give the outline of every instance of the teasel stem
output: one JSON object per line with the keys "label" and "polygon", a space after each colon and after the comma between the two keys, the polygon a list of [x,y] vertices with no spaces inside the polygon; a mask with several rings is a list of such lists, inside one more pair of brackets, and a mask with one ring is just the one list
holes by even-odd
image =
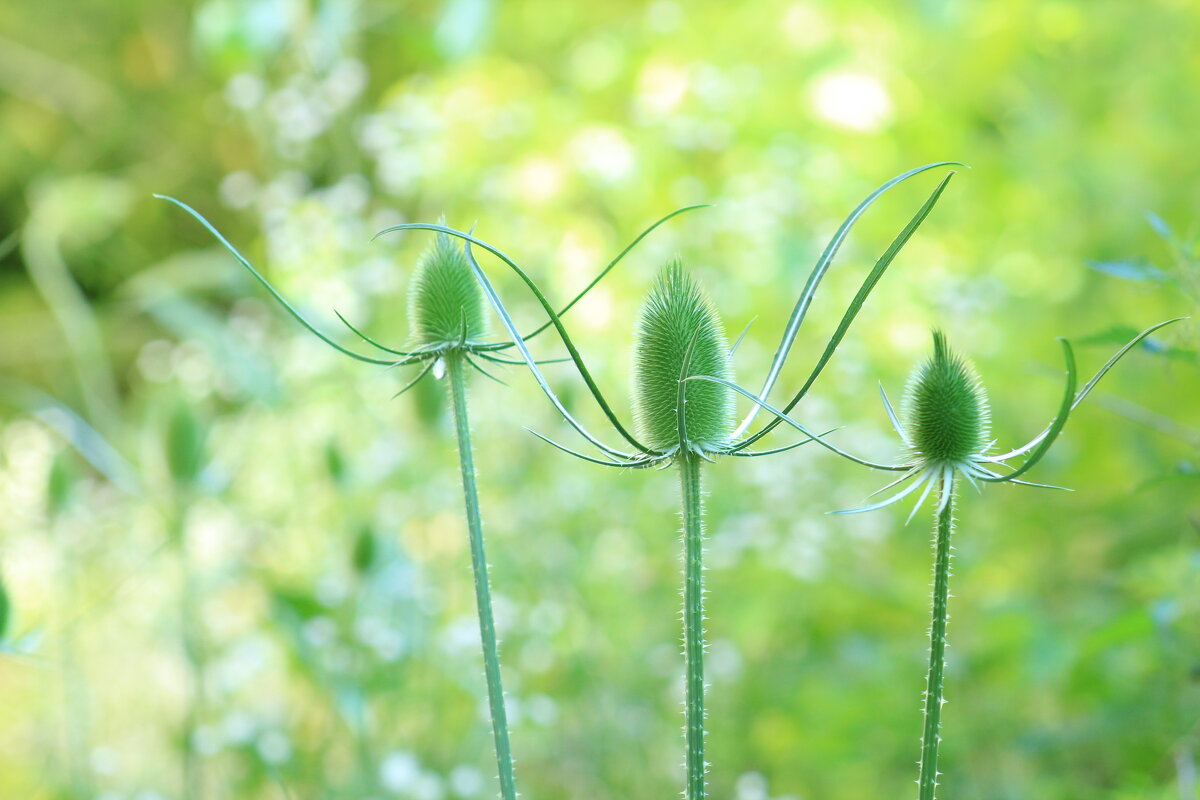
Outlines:
{"label": "teasel stem", "polygon": [[706,793],[705,727],[704,638],[703,537],[700,456],[686,451],[679,457],[684,541],[684,632],[685,680],[686,800],[704,800]]}
{"label": "teasel stem", "polygon": [[517,796],[499,661],[498,647],[492,607],[477,490],[466,398],[463,353],[449,350],[444,356],[453,409],[465,502],[484,664],[501,793],[503,800],[516,800]]}
{"label": "teasel stem", "polygon": [[954,493],[954,482],[952,478],[942,487],[949,497],[942,497],[941,509],[936,518],[934,547],[935,551],[934,580],[930,635],[929,668],[923,713],[924,721],[918,787],[918,800],[934,800],[939,776],[937,765],[941,741],[941,713],[944,702],[944,677],[948,614],[949,584],[952,557],[951,538],[953,529]]}

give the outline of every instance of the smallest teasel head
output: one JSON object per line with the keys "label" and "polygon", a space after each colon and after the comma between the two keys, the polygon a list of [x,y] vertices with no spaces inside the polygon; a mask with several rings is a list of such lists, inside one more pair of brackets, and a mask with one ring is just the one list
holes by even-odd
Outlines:
{"label": "smallest teasel head", "polygon": [[420,257],[410,285],[408,300],[408,311],[414,348],[431,352],[458,348],[466,349],[481,342],[487,333],[482,291],[472,272],[463,249],[444,233],[438,232],[434,242]]}
{"label": "smallest teasel head", "polygon": [[935,330],[933,334],[933,354],[914,371],[907,386],[902,407],[903,430],[914,460],[949,465],[963,464],[987,448],[990,425],[990,413],[985,391],[971,364],[950,350],[943,332]]}
{"label": "smallest teasel head", "polygon": [[[457,246],[453,237],[464,235],[443,225],[411,224],[397,226],[386,231],[420,228],[437,232],[436,241],[420,256],[410,287],[408,302],[413,343],[410,349],[399,349],[382,344],[360,330],[335,310],[342,323],[365,344],[379,352],[369,355],[342,344],[318,328],[302,314],[200,213],[181,201],[169,197],[155,195],[185,210],[217,239],[240,264],[265,288],[284,310],[312,334],[333,349],[360,362],[390,367],[419,366],[418,372],[396,395],[402,394],[431,372],[439,377],[446,365],[445,357],[455,353],[482,375],[493,378],[478,362],[485,361],[497,364],[523,363],[502,357],[500,352],[514,346],[507,342],[483,342],[487,329],[483,292],[465,248]],[[548,323],[526,336],[531,339],[547,327]],[[585,290],[566,307],[572,306],[585,294]]]}
{"label": "smallest teasel head", "polygon": [[[1066,339],[1061,339],[1066,365],[1066,382],[1057,414],[1040,433],[1024,445],[1008,452],[993,454],[995,442],[989,439],[990,414],[984,389],[969,363],[952,352],[940,330],[933,333],[933,355],[918,367],[909,382],[902,408],[903,420],[897,416],[881,386],[883,404],[893,426],[908,451],[908,459],[900,465],[880,465],[830,447],[855,462],[873,468],[903,473],[899,478],[876,493],[902,486],[896,493],[877,503],[837,513],[855,513],[876,510],[921,491],[909,519],[935,489],[937,493],[939,515],[953,501],[958,477],[976,486],[982,483],[1010,483],[1047,488],[1061,488],[1018,480],[1044,457],[1061,432],[1069,416],[1106,373],[1129,351],[1158,329],[1179,320],[1168,320],[1144,330],[1113,355],[1083,387],[1076,392],[1076,367],[1073,351]],[[1009,465],[1010,460],[1024,456],[1026,460],[1018,466]]]}

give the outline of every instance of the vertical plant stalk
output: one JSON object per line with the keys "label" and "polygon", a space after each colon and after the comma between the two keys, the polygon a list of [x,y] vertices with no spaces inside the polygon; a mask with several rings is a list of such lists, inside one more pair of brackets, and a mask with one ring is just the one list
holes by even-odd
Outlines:
{"label": "vertical plant stalk", "polygon": [[700,457],[692,452],[685,452],[679,457],[684,541],[684,632],[685,680],[686,800],[704,800],[706,793],[704,678],[704,638],[703,538]]}
{"label": "vertical plant stalk", "polygon": [[183,797],[187,800],[202,800],[204,796],[204,773],[200,755],[196,750],[196,735],[202,718],[205,701],[205,653],[199,611],[199,601],[195,572],[190,560],[187,543],[187,513],[181,499],[174,513],[175,517],[172,521],[175,550],[181,575],[180,602],[179,609],[183,649],[187,661],[191,683],[183,725]]}
{"label": "vertical plant stalk", "polygon": [[952,557],[951,542],[953,527],[954,487],[952,480],[945,489],[950,496],[936,518],[935,531],[935,556],[929,667],[923,714],[924,719],[918,788],[918,800],[934,800],[939,773],[937,767],[940,746],[941,711],[944,704],[944,677],[948,614],[949,584]]}
{"label": "vertical plant stalk", "polygon": [[[63,624],[61,640],[62,654],[62,690],[70,782],[74,796],[85,797],[93,794],[87,762],[90,750],[91,704],[86,677],[83,670],[75,619],[66,619]],[[78,565],[70,548],[60,546],[60,556],[64,577],[64,593],[72,608],[79,608]]]}
{"label": "vertical plant stalk", "polygon": [[516,800],[517,795],[499,662],[498,646],[492,608],[474,466],[466,398],[463,354],[451,350],[444,355],[446,364],[459,452],[467,520],[485,672],[496,754],[501,795],[504,800]]}

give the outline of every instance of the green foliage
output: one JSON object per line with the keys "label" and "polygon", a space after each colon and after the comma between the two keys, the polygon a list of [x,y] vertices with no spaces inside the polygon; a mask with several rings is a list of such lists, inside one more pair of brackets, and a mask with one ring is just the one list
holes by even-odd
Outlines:
{"label": "green foliage", "polygon": [[178,402],[170,414],[165,437],[167,462],[171,476],[180,486],[191,487],[197,484],[206,464],[206,449],[207,429],[190,405],[184,402]]}
{"label": "green foliage", "polygon": [[487,329],[482,292],[470,270],[463,250],[446,234],[438,234],[433,243],[421,254],[411,280],[408,297],[408,317],[414,346],[432,349],[442,349],[458,345],[476,343],[486,335]]}
{"label": "green foliage", "polygon": [[11,604],[7,588],[4,579],[0,576],[0,642],[3,642],[7,636],[11,615]]}
{"label": "green foliage", "polygon": [[902,408],[908,439],[917,456],[925,463],[959,463],[982,451],[987,444],[990,428],[990,413],[984,389],[972,365],[950,350],[943,332],[934,330],[933,335],[933,354],[915,370],[907,386]]}
{"label": "green foliage", "polygon": [[325,444],[324,453],[325,466],[333,483],[342,489],[348,488],[351,483],[351,475],[344,454],[336,441],[330,441]]}
{"label": "green foliage", "polygon": [[[678,412],[679,380],[695,375],[708,375],[724,379],[732,378],[726,337],[717,312],[695,281],[684,270],[680,260],[672,260],[661,270],[640,312],[635,340],[634,395],[635,418],[642,438],[649,447],[671,452],[681,447]],[[687,441],[681,444],[687,449],[702,452],[718,452],[728,444],[733,428],[733,394],[727,387],[711,382],[689,381],[683,389],[685,406],[684,423]]]}
{"label": "green foliage", "polygon": [[376,533],[371,525],[364,524],[360,527],[355,539],[352,554],[351,562],[356,573],[367,574],[376,566],[379,560],[379,546]]}
{"label": "green foliage", "polygon": [[68,454],[64,452],[59,452],[52,461],[47,481],[47,504],[48,510],[52,515],[61,514],[71,503],[76,478],[72,462]]}

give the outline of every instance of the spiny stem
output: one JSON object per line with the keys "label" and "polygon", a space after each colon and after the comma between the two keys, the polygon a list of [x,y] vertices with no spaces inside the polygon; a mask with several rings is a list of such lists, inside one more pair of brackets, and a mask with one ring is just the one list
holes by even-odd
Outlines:
{"label": "spiny stem", "polygon": [[475,586],[486,679],[495,745],[501,793],[503,800],[516,800],[517,795],[499,662],[498,648],[491,601],[469,426],[465,386],[463,354],[449,351],[445,356],[459,452]]}
{"label": "spiny stem", "polygon": [[685,451],[679,458],[684,528],[685,572],[684,599],[684,641],[686,680],[685,686],[686,800],[703,800],[706,796],[705,726],[703,657],[704,653],[703,570],[702,560],[703,540],[700,457]]}
{"label": "spiny stem", "polygon": [[951,569],[951,538],[953,526],[954,487],[952,481],[946,489],[951,497],[943,499],[944,507],[937,517],[935,528],[935,557],[929,668],[923,713],[924,719],[920,765],[918,800],[934,800],[939,773],[937,767],[940,744],[941,711],[944,703],[944,682],[946,635],[948,618],[949,580]]}

